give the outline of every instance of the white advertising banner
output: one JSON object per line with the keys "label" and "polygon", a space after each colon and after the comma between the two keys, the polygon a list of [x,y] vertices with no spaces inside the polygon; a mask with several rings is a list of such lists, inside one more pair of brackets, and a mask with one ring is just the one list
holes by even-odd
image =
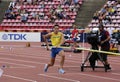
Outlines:
{"label": "white advertising banner", "polygon": [[37,33],[36,31],[36,33],[32,32],[0,32],[0,41],[9,42],[40,42],[41,40],[41,33]]}

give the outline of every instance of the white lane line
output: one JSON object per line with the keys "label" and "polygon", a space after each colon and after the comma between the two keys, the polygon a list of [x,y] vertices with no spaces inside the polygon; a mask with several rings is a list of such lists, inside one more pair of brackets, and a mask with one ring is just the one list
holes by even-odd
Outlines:
{"label": "white lane line", "polygon": [[[13,54],[15,55],[12,54],[12,55],[8,53],[9,54],[3,54],[6,55],[19,57],[30,58],[31,58],[44,59],[48,59],[50,58],[40,57],[28,56],[21,55],[17,55]],[[66,60],[66,62],[70,62],[79,63],[80,65],[80,62],[70,60]],[[120,65],[119,63],[116,63],[112,62],[112,64]],[[44,63],[38,63],[37,61],[36,63],[41,64],[46,64]],[[29,62],[34,63],[35,63],[35,62],[33,62],[29,61]],[[27,61],[22,60],[25,62]],[[58,60],[60,59],[55,59]],[[56,66],[58,66],[57,64]],[[0,52],[0,54],[1,54],[1,53]]]}
{"label": "white lane line", "polygon": [[20,60],[16,59],[6,58],[0,58],[2,61],[2,59],[7,60],[9,60],[21,62],[31,63],[38,64],[45,64],[47,63],[43,63],[32,61],[24,60],[22,60],[18,59]]}
{"label": "white lane line", "polygon": [[[25,48],[27,46],[23,45],[1,45],[0,47],[20,47]],[[30,47],[40,47],[41,49],[41,44],[40,46],[34,45]]]}
{"label": "white lane line", "polygon": [[38,74],[38,75],[46,77],[53,78],[54,79],[55,78],[56,79],[68,81],[73,82],[81,82],[77,80],[70,79],[59,77],[49,75],[43,74]]}
{"label": "white lane line", "polygon": [[111,59],[110,61],[120,63],[119,59],[115,60]]}
{"label": "white lane line", "polygon": [[22,80],[30,82],[37,82],[37,81],[29,79],[18,77],[10,75],[3,74],[3,76],[12,78]]}
{"label": "white lane line", "polygon": [[11,67],[11,66],[7,68],[16,68],[14,69],[19,68],[17,69],[21,68],[19,69],[24,68],[33,68],[31,67],[21,67],[23,66],[19,67],[15,67],[13,66]]}
{"label": "white lane line", "polygon": [[[71,75],[72,74],[81,75],[94,78],[106,79],[107,80],[119,81],[120,82],[120,79],[117,79],[109,77],[105,77],[94,75],[89,74],[77,73],[67,73],[65,74]],[[120,74],[113,73],[113,74],[120,75]],[[57,74],[55,73],[48,73],[51,74]],[[39,75],[40,75],[40,74],[39,73]]]}
{"label": "white lane line", "polygon": [[14,63],[4,61],[0,61],[1,64],[1,62],[4,63],[16,65],[28,67],[35,68],[36,66],[27,65]]}
{"label": "white lane line", "polygon": [[[6,54],[5,53],[4,55],[14,56],[20,57],[29,58],[42,59],[47,59],[48,60],[50,58],[40,57],[28,56],[19,55],[13,54],[8,54],[10,53]],[[77,63],[77,61],[67,60],[66,60],[67,62],[71,62],[80,64],[79,60]],[[1,54],[3,55],[3,54],[3,53],[0,53]],[[58,60],[60,59],[55,59]]]}
{"label": "white lane line", "polygon": [[4,48],[5,47],[20,47],[24,48],[26,46],[22,45],[24,46],[20,45],[19,46],[17,45],[1,45],[0,47]]}
{"label": "white lane line", "polygon": [[[17,55],[13,54],[15,55],[12,54],[12,55],[8,53],[9,54],[3,54],[6,55],[19,57],[30,58],[31,58],[44,59],[48,59],[50,58],[39,57],[29,56]],[[67,60],[66,61],[66,62],[70,61],[69,62],[79,63],[80,65],[80,62],[73,61],[69,60],[71,61]],[[44,63],[32,62],[30,61],[28,62],[40,64],[46,64]],[[112,62],[112,64],[120,65],[119,63],[116,63]],[[22,61],[27,62],[27,61],[22,60]],[[0,54],[2,54],[1,52]],[[56,60],[58,60],[57,58]],[[58,66],[57,64],[56,66]]]}
{"label": "white lane line", "polygon": [[[35,57],[40,58],[44,59],[42,58],[47,59],[48,59],[48,55],[47,57],[46,54],[42,54],[41,56],[41,54],[35,55],[36,54],[32,55],[31,54],[32,53],[25,52],[20,54],[19,55],[20,56],[25,56],[27,53],[27,56],[31,57],[32,56],[32,58],[37,58]],[[66,59],[66,61],[75,63],[79,63],[80,59],[79,61],[80,57],[78,60],[72,60],[73,58],[73,56],[72,59],[68,60],[70,59]],[[17,54],[18,55],[17,53],[12,53],[12,55],[16,55]],[[59,58],[55,59],[58,60],[59,60]],[[4,52],[0,52],[2,54]],[[75,58],[73,59],[76,59],[76,56]],[[5,52],[4,54],[6,55]],[[9,54],[11,53],[6,53]],[[23,55],[21,55],[21,54],[22,54]],[[68,58],[69,58],[69,57],[68,56]],[[78,58],[79,57],[77,57],[77,58]]]}
{"label": "white lane line", "polygon": [[[26,56],[20,55],[16,55],[13,53],[12,56],[17,56],[21,57],[32,58],[38,58],[36,59],[40,58],[44,59],[48,59],[48,58],[36,56],[38,57],[36,57],[32,55]],[[69,60],[65,60],[68,62],[80,63],[80,62]],[[118,64],[117,65],[120,63],[115,63],[111,62],[114,64]],[[9,53],[7,54],[3,54],[5,55],[9,55]],[[0,54],[2,54],[1,52]],[[58,60],[57,58],[56,60]],[[27,54],[27,53],[26,52],[26,54]],[[10,53],[10,55],[11,55],[11,54]],[[14,55],[13,55],[13,54],[14,54]]]}
{"label": "white lane line", "polygon": [[89,74],[85,74],[79,73],[80,75],[84,75],[85,76],[97,78],[109,80],[118,81],[120,82],[120,79],[117,79],[109,77],[105,77],[94,75]]}
{"label": "white lane line", "polygon": [[[29,55],[30,56],[18,55],[14,54],[14,56],[16,56],[28,58],[34,58],[41,59],[45,59],[49,60],[49,58],[45,57],[38,57],[40,56],[36,57],[32,55],[33,56]],[[82,62],[78,61],[66,60],[64,61],[69,62],[80,64]],[[112,62],[113,64],[117,64],[118,65],[120,63],[116,63]],[[60,59],[55,59],[58,60]],[[6,54],[5,53],[5,55],[6,55]],[[8,55],[8,54],[7,53],[7,55]]]}
{"label": "white lane line", "polygon": [[[6,58],[0,58],[2,61],[2,59],[6,60],[10,60],[22,62],[29,63],[37,64],[41,64],[45,65],[46,63],[37,62],[33,61],[23,60],[18,59],[20,60],[16,59]],[[60,66],[58,65],[53,65],[56,66]]]}
{"label": "white lane line", "polygon": [[[30,61],[26,60],[28,61],[24,60],[20,60],[8,58],[0,58],[2,61],[2,59],[6,60],[10,60],[22,62],[30,63],[37,64],[41,64],[45,65],[47,63],[43,63],[32,61]],[[63,66],[66,67],[81,67],[79,66]],[[12,68],[17,68],[17,67],[9,67]],[[26,68],[27,67],[20,67],[22,68]],[[60,66],[58,65],[53,65],[56,66]],[[19,68],[20,68],[19,66],[18,69]]]}
{"label": "white lane line", "polygon": [[[40,56],[45,57],[49,57],[47,56],[51,53],[47,53],[47,55],[44,53],[45,51],[41,54],[37,53],[38,54],[32,54],[27,52],[21,53],[19,53],[25,55],[26,53],[29,57],[30,56],[42,57]],[[74,55],[74,53],[70,54],[72,53],[68,54],[68,53],[64,55],[68,56],[68,60],[71,59],[73,60],[74,58],[74,61],[79,61],[81,57],[80,58],[81,55],[76,54],[80,57],[76,57],[72,56]],[[13,54],[15,54],[14,52]],[[39,51],[38,50],[38,52],[39,52]],[[76,60],[76,58],[77,58],[77,59]]]}
{"label": "white lane line", "polygon": [[[39,54],[35,56],[41,57],[39,55]],[[26,52],[28,53],[25,54],[32,54],[30,53]],[[73,57],[75,58],[77,57],[75,57],[73,55],[72,59]],[[34,56],[36,55],[32,55],[30,56]],[[23,54],[25,53],[20,53]],[[78,57],[78,59],[77,62],[79,59]],[[67,55],[69,55],[68,53]],[[14,53],[13,52],[13,54],[14,54]],[[77,55],[78,55],[78,54],[77,53]],[[45,56],[45,55],[44,54],[44,56]],[[47,55],[47,57],[48,57],[48,56]]]}
{"label": "white lane line", "polygon": [[118,57],[110,57],[109,59],[115,60],[119,60],[120,57],[116,56]]}
{"label": "white lane line", "polygon": [[120,73],[112,73],[110,74],[116,75],[120,75]]}

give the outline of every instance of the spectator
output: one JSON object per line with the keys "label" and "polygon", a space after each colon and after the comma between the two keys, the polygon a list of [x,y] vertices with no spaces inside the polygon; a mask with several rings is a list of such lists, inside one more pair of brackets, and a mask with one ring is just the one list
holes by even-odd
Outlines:
{"label": "spectator", "polygon": [[39,17],[39,12],[37,12],[36,15],[36,20],[37,20],[41,19]]}
{"label": "spectator", "polygon": [[74,4],[73,4],[69,6],[69,10],[73,12],[76,11],[76,8]]}
{"label": "spectator", "polygon": [[8,19],[15,19],[15,14],[12,12],[6,15],[7,20]]}
{"label": "spectator", "polygon": [[45,14],[43,13],[45,12],[40,12],[39,14],[39,18],[42,19],[44,19]]}
{"label": "spectator", "polygon": [[27,0],[27,2],[30,6],[32,4],[32,0]]}
{"label": "spectator", "polygon": [[64,3],[64,5],[69,5],[70,7],[72,0],[65,0]]}
{"label": "spectator", "polygon": [[32,19],[36,19],[36,13],[35,12],[31,12],[31,14],[30,14],[32,17]]}
{"label": "spectator", "polygon": [[99,14],[97,10],[96,13],[94,13],[93,19],[96,20],[98,20],[99,16]]}
{"label": "spectator", "polygon": [[67,14],[64,10],[62,13],[64,19],[68,19],[68,20],[72,18],[68,15]]}
{"label": "spectator", "polygon": [[39,7],[38,5],[39,9],[44,9],[45,7],[44,1],[42,1],[40,5],[39,3]]}
{"label": "spectator", "polygon": [[54,23],[57,18],[55,14],[55,12],[53,12],[50,17],[50,22],[53,23]]}
{"label": "spectator", "polygon": [[8,8],[5,12],[5,16],[12,12],[12,8]]}
{"label": "spectator", "polygon": [[17,12],[20,13],[21,13],[21,8],[22,8],[20,4],[18,2],[15,7]]}
{"label": "spectator", "polygon": [[16,2],[15,1],[11,1],[9,7],[15,8]]}
{"label": "spectator", "polygon": [[75,25],[73,25],[72,35],[73,45],[74,48],[78,47],[77,42],[77,37],[79,33],[78,29],[77,31],[77,26]]}
{"label": "spectator", "polygon": [[22,15],[21,13],[21,20],[23,23],[27,22],[28,18],[28,13],[26,11],[23,11]]}
{"label": "spectator", "polygon": [[53,0],[49,0],[47,1],[53,2]]}
{"label": "spectator", "polygon": [[79,0],[73,0],[74,4],[77,5],[79,4]]}

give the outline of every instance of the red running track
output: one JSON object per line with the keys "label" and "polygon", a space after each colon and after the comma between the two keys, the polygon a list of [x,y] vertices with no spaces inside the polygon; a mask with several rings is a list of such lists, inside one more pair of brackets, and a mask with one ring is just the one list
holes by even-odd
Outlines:
{"label": "red running track", "polygon": [[[47,73],[44,73],[43,69],[45,64],[49,62],[50,55],[50,51],[45,51],[47,50],[41,47],[40,48],[40,43],[31,43],[31,47],[25,47],[25,43],[7,43],[3,42],[5,43],[0,43],[1,48],[0,49],[0,66],[4,65],[8,66],[2,70],[4,70],[4,73],[0,79],[0,82],[120,82],[120,68],[119,70],[120,64],[120,60],[119,62],[120,57],[118,56],[109,56],[109,61],[112,67],[112,71],[106,72],[104,72],[104,68],[96,68],[93,72],[91,68],[85,68],[83,73],[82,71],[81,73],[80,66],[82,62],[82,57],[83,53],[75,54],[76,53],[65,52],[66,58],[64,68],[66,72],[65,74],[60,74],[58,73],[59,61],[60,57],[59,56],[57,57],[55,65],[53,67],[49,68]],[[88,53],[86,52],[83,54],[85,55]],[[89,63],[90,62],[86,63],[89,64]]]}

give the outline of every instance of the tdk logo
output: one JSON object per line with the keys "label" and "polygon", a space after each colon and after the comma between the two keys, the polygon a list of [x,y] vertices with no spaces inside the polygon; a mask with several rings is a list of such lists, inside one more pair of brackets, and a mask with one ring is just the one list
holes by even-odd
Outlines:
{"label": "tdk logo", "polygon": [[26,40],[26,34],[3,34],[2,39],[7,40],[7,39],[12,40]]}
{"label": "tdk logo", "polygon": [[2,37],[3,40],[7,40],[8,38],[7,34],[3,34]]}

